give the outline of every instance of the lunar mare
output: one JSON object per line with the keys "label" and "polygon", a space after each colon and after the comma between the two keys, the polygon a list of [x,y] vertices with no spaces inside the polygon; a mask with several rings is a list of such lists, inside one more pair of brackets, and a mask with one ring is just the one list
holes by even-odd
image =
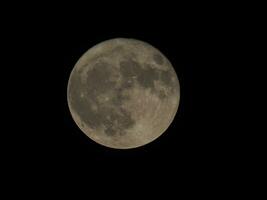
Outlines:
{"label": "lunar mare", "polygon": [[67,92],[68,104],[72,117],[78,126],[89,138],[102,145],[113,148],[124,149],[139,147],[148,143],[159,137],[169,126],[173,120],[178,108],[180,96],[180,88],[178,79],[173,67],[166,57],[158,50],[149,44],[135,39],[118,38],[105,41],[98,44],[87,51],[77,62],[72,71],[69,79]]}

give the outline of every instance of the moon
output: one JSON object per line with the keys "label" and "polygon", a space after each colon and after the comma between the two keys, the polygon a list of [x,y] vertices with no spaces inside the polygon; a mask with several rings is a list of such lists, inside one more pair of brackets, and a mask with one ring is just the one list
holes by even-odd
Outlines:
{"label": "moon", "polygon": [[126,38],[117,38],[104,41],[94,46],[84,53],[74,66],[69,78],[67,90],[67,99],[70,112],[73,119],[82,132],[97,143],[111,148],[120,149],[127,149],[139,147],[147,144],[155,140],[167,130],[174,118],[178,109],[180,97],[180,86],[177,75],[171,63],[158,49],[147,43],[139,40]]}

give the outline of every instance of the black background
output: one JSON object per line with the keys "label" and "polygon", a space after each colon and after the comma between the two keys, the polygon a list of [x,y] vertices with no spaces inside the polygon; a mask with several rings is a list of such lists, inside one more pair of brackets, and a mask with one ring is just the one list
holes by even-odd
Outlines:
{"label": "black background", "polygon": [[[235,128],[228,126],[234,123],[234,112],[229,113],[229,102],[235,102],[230,93],[235,92],[235,88],[228,90],[235,63],[232,56],[237,56],[235,49],[237,45],[234,41],[240,36],[236,31],[237,24],[233,18],[229,20],[224,13],[217,8],[209,9],[202,5],[201,9],[196,5],[185,8],[177,5],[131,5],[126,5],[113,6],[114,9],[108,9],[110,5],[106,5],[104,10],[101,6],[89,5],[83,5],[66,7],[37,5],[29,11],[6,21],[7,27],[3,39],[7,45],[6,58],[9,67],[5,78],[12,80],[7,91],[9,98],[6,100],[14,105],[8,113],[15,113],[15,117],[9,114],[8,121],[4,136],[8,137],[5,143],[4,148],[7,169],[12,171],[11,175],[22,184],[25,179],[32,180],[33,185],[49,181],[49,186],[72,185],[83,182],[94,185],[99,181],[99,187],[110,187],[114,185],[122,186],[132,182],[137,181],[141,184],[164,186],[173,183],[189,185],[193,182],[199,186],[205,182],[211,183],[219,179],[227,179],[230,171],[235,171],[235,165],[240,157],[239,150],[235,144],[238,136],[233,134]],[[94,45],[102,41],[118,37],[134,38],[145,41],[159,49],[172,63],[180,80],[181,94],[180,104],[176,117],[166,132],[158,139],[149,144],[139,148],[127,150],[117,150],[98,145],[81,132],[72,119],[68,108],[66,92],[69,75],[73,67],[82,54]]]}

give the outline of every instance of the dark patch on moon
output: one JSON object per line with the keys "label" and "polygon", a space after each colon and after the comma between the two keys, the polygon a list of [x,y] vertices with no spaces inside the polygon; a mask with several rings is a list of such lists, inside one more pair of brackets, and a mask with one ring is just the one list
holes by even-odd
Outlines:
{"label": "dark patch on moon", "polygon": [[122,75],[123,79],[123,81],[127,86],[128,81],[132,83],[137,81],[140,85],[141,86],[145,88],[149,88],[153,89],[154,87],[154,80],[156,80],[158,79],[158,75],[157,71],[153,69],[149,66],[145,68],[141,68],[143,67],[138,63],[137,62],[130,59],[119,62],[121,63],[120,64],[120,71]]}
{"label": "dark patch on moon", "polygon": [[165,92],[161,90],[158,92],[158,97],[161,99],[165,99],[167,96]]}
{"label": "dark patch on moon", "polygon": [[[133,126],[135,122],[131,117],[130,113],[129,113],[121,107],[123,101],[128,98],[122,95],[122,90],[114,90],[115,82],[109,79],[112,72],[111,66],[108,64],[103,62],[101,63],[97,63],[93,68],[87,72],[87,80],[86,84],[82,83],[78,73],[74,73],[70,82],[69,89],[70,99],[70,103],[73,108],[87,126],[93,129],[104,128],[105,133],[111,136],[115,134],[123,135],[127,129]],[[113,99],[109,102],[100,102],[97,100],[97,96],[105,94],[111,90],[115,93]],[[96,105],[95,106],[94,110],[92,105]],[[84,94],[83,98],[80,94]]]}
{"label": "dark patch on moon", "polygon": [[97,97],[96,96],[104,93],[110,90],[114,87],[115,84],[116,83],[109,80],[110,77],[112,72],[112,67],[111,65],[104,62],[99,62],[94,65],[93,69],[89,70],[87,73],[87,93],[91,96]]}
{"label": "dark patch on moon", "polygon": [[138,77],[137,78],[138,82],[142,87],[147,88],[151,88],[151,90],[153,90],[155,86],[154,87],[154,82],[156,79],[157,81],[159,77],[158,70],[154,69],[152,69],[148,64],[148,67],[142,70],[142,71]]}
{"label": "dark patch on moon", "polygon": [[154,54],[153,53],[153,58],[156,63],[160,65],[162,65],[164,63],[164,59],[163,56],[158,53]]}
{"label": "dark patch on moon", "polygon": [[161,71],[160,76],[160,80],[167,86],[171,86],[172,84],[172,80],[173,74],[171,70],[167,70],[169,71]]}
{"label": "dark patch on moon", "polygon": [[122,75],[125,88],[128,88],[128,83],[130,82],[131,83],[130,87],[132,87],[134,82],[138,83],[140,86],[146,89],[150,88],[152,92],[159,96],[161,99],[168,96],[165,96],[161,94],[161,93],[156,90],[154,81],[158,80],[162,81],[164,87],[175,87],[175,86],[172,81],[173,73],[170,69],[166,71],[154,68],[149,64],[144,64],[143,68],[138,62],[137,62],[133,60],[129,59],[120,62],[120,71]]}
{"label": "dark patch on moon", "polygon": [[141,67],[139,63],[138,63],[133,60],[130,59],[122,61],[120,63],[120,71],[122,75],[123,78],[126,79],[131,79],[135,76],[139,76],[142,71],[141,72]]}

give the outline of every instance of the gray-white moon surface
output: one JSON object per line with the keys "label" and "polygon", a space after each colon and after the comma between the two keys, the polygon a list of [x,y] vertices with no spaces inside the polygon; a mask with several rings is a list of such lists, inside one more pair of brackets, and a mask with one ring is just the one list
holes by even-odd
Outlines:
{"label": "gray-white moon surface", "polygon": [[138,147],[147,144],[159,137],[169,126],[173,120],[178,108],[180,97],[180,88],[178,79],[174,69],[170,62],[159,50],[147,43],[136,39],[117,38],[105,41],[96,45],[83,54],[74,67],[70,75],[67,91],[67,95],[68,105],[73,119],[78,126],[89,138],[102,145],[113,148],[122,149],[126,149]]}

